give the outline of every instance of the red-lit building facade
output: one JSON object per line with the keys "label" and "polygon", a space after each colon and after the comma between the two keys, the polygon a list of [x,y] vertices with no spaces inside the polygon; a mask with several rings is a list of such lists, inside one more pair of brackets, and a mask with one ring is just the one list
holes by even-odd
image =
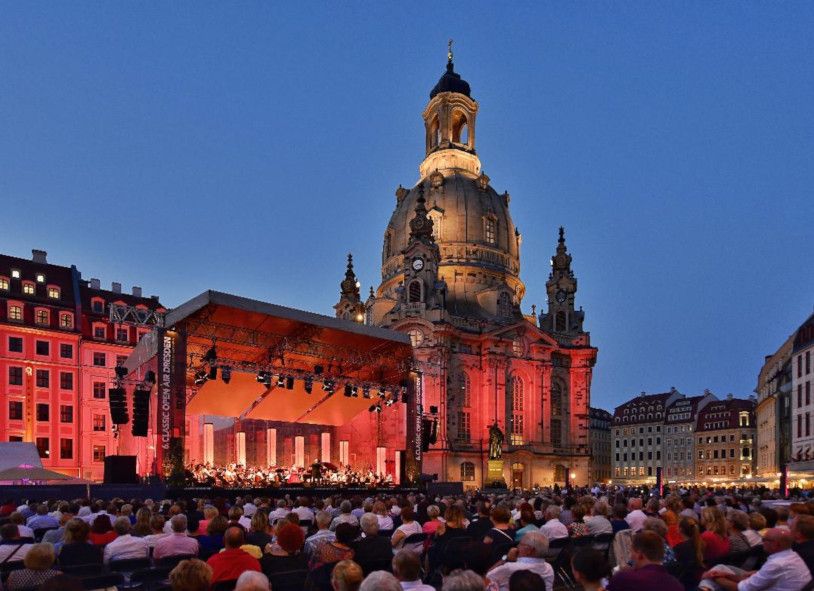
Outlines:
{"label": "red-lit building facade", "polygon": [[111,426],[107,392],[113,383],[115,364],[127,357],[146,328],[109,323],[108,304],[118,304],[162,311],[157,297],[142,297],[140,288],[134,287],[131,293],[122,293],[121,284],[113,283],[110,290],[102,289],[98,279],[84,280],[77,268],[50,264],[44,251],[33,250],[31,259],[0,255],[0,441],[33,441],[37,446],[45,467],[70,475],[95,480],[102,479],[104,457],[115,453],[134,454],[140,458],[139,473],[149,472],[150,438],[133,438],[127,425],[116,431]]}

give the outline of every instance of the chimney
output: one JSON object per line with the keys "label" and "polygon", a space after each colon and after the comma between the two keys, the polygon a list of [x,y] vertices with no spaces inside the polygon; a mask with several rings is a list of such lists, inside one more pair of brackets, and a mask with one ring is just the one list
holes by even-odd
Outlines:
{"label": "chimney", "polygon": [[47,252],[43,250],[32,249],[32,262],[38,263],[47,264]]}
{"label": "chimney", "polygon": [[644,391],[643,391],[640,393],[640,397],[644,397],[646,396],[646,392]]}
{"label": "chimney", "polygon": [[159,300],[159,296],[157,295],[151,295],[150,298],[155,301],[157,302]]}
{"label": "chimney", "polygon": [[138,286],[133,286],[132,289],[132,295],[138,297],[142,297],[142,288]]}
{"label": "chimney", "polygon": [[100,280],[97,278],[91,278],[90,281],[90,285],[91,289],[99,290],[100,288]]}
{"label": "chimney", "polygon": [[116,293],[121,293],[121,283],[116,282],[112,282],[111,286],[111,290]]}

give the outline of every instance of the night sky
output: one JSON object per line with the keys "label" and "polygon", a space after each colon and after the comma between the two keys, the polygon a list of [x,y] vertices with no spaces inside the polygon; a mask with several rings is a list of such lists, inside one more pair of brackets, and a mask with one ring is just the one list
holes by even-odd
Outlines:
{"label": "night sky", "polygon": [[424,151],[423,111],[430,90],[445,69],[447,38],[455,38],[455,63],[479,104],[477,151],[496,191],[510,191],[512,216],[523,235],[521,266],[528,293],[522,307],[545,306],[545,283],[560,224],[564,225],[579,285],[577,299],[600,354],[594,375],[592,404],[611,408],[641,391],[660,392],[674,386],[684,393],[752,394],[761,362],[813,311],[814,164],[814,3],[533,3],[507,10],[498,3],[353,3],[353,8],[296,2],[288,9],[269,3],[0,2],[0,252],[29,258],[32,247],[48,250],[50,262],[78,266],[84,277],[140,285],[171,308],[209,288],[332,315],[348,250],[353,252],[364,293],[379,280],[382,239],[399,184],[413,186]]}

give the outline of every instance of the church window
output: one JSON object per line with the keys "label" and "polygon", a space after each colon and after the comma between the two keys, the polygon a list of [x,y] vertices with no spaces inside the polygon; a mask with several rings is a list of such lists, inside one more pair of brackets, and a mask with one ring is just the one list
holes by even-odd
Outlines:
{"label": "church window", "polygon": [[524,433],[524,393],[523,382],[518,376],[512,377],[511,388],[511,404],[512,408],[510,440],[512,445],[522,445],[524,441],[523,437]]}
{"label": "church window", "polygon": [[556,313],[555,320],[555,325],[554,330],[558,332],[564,332],[567,330],[566,321],[566,315],[564,311],[560,311]]}
{"label": "church window", "polygon": [[511,302],[509,294],[503,291],[498,297],[498,316],[505,318],[511,316]]}
{"label": "church window", "polygon": [[475,468],[474,463],[470,462],[463,462],[460,467],[461,481],[475,481]]}
{"label": "church window", "polygon": [[411,340],[411,344],[413,347],[417,347],[421,345],[424,339],[423,332],[419,329],[414,328],[407,332]]}
{"label": "church window", "polygon": [[422,297],[422,283],[418,280],[414,280],[409,284],[408,291],[408,302],[413,303],[421,302],[423,298]]}
{"label": "church window", "polygon": [[457,437],[459,442],[469,442],[471,437],[471,426],[470,413],[462,411],[458,413],[458,422]]}
{"label": "church window", "polygon": [[437,147],[440,143],[441,137],[439,120],[437,114],[432,117],[429,127],[429,135],[431,147]]}
{"label": "church window", "polygon": [[460,144],[468,144],[469,140],[469,131],[466,116],[462,111],[457,110],[453,113],[452,120],[452,142]]}
{"label": "church window", "polygon": [[497,221],[491,217],[487,217],[484,221],[484,229],[485,241],[489,244],[493,245],[497,243],[496,242]]}
{"label": "church window", "polygon": [[466,372],[461,371],[458,377],[458,384],[460,389],[461,397],[461,403],[463,407],[471,407],[471,384],[470,379]]}

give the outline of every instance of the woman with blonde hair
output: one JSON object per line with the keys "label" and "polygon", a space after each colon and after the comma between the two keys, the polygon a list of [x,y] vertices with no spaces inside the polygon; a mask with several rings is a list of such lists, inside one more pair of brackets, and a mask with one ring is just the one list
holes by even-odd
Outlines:
{"label": "woman with blonde hair", "polygon": [[41,543],[33,545],[25,556],[23,561],[25,568],[11,572],[8,579],[6,589],[12,591],[36,587],[49,579],[62,573],[53,567],[56,558],[53,545],[49,543]]}
{"label": "woman with blonde hair", "polygon": [[704,531],[701,535],[704,545],[704,558],[705,562],[710,563],[728,554],[730,550],[730,543],[728,538],[727,525],[723,513],[716,507],[706,507],[701,512],[701,521]]}
{"label": "woman with blonde hair", "polygon": [[360,585],[364,578],[364,574],[360,565],[351,560],[341,560],[334,567],[331,576],[331,586],[334,591],[358,591]]}
{"label": "woman with blonde hair", "polygon": [[391,516],[388,513],[385,503],[381,501],[376,501],[373,506],[373,512],[376,516],[379,523],[379,529],[382,530],[392,531],[394,528],[394,523]]}
{"label": "woman with blonde hair", "polygon": [[180,562],[169,574],[169,580],[172,591],[208,591],[212,583],[213,570],[207,563],[197,559],[187,559]]}
{"label": "woman with blonde hair", "polygon": [[147,507],[140,507],[136,513],[135,520],[132,531],[132,535],[136,537],[143,537],[151,534],[152,530],[150,526],[150,522],[152,515],[151,510]]}

